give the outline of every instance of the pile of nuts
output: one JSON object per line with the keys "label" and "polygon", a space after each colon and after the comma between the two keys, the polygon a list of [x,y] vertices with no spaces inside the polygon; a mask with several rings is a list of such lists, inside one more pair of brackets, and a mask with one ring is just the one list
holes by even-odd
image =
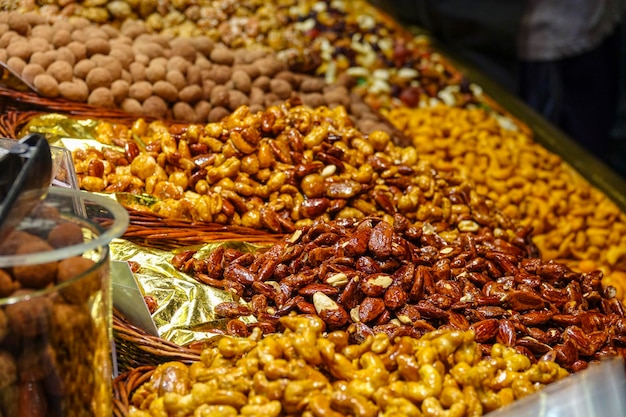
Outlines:
{"label": "pile of nuts", "polygon": [[133,114],[159,119],[172,119],[191,122],[216,122],[243,105],[249,106],[254,113],[295,96],[311,107],[343,105],[365,131],[373,123],[390,132],[387,122],[344,85],[340,83],[329,85],[317,77],[293,72],[275,56],[259,50],[231,49],[204,36],[171,39],[162,35],[150,34],[142,21],[128,21],[119,29],[110,25],[94,26],[85,19],[59,20],[51,24],[36,14],[0,13],[0,60],[34,87],[41,95],[51,98],[58,97],[103,108],[119,108]]}
{"label": "pile of nuts", "polygon": [[[109,323],[98,315],[106,313],[92,301],[102,296],[103,281],[109,277],[90,257],[73,256],[63,260],[33,265],[18,265],[0,270],[0,416],[79,416],[88,411],[100,416],[110,412],[110,401],[102,386],[108,386],[103,376],[111,372],[108,358],[110,354],[108,338]],[[58,218],[58,212],[51,206],[43,205],[34,215],[39,221],[52,220],[57,224],[46,232],[15,230],[0,244],[0,252],[3,256],[32,254],[50,251],[83,242],[83,231],[78,224]],[[94,319],[91,314],[92,309],[99,317]],[[40,292],[51,288],[49,294]]]}
{"label": "pile of nuts", "polygon": [[[164,36],[188,38],[202,36],[232,48],[263,49],[275,53],[277,57],[298,72],[315,73],[331,84],[347,75],[355,81],[354,89],[373,106],[389,108],[402,104],[412,107],[438,101],[461,106],[480,100],[481,90],[472,87],[441,55],[434,53],[429,41],[423,37],[412,38],[365,1],[322,0],[284,1],[278,4],[253,0],[242,2],[229,0],[206,2],[201,6],[192,2],[146,1],[137,2],[117,1],[101,4],[71,1],[47,2],[38,8],[38,13],[50,20],[78,16],[99,25],[118,26],[144,20],[146,31]],[[27,6],[19,10],[35,10]]]}
{"label": "pile of nuts", "polygon": [[439,102],[461,106],[480,101],[481,90],[472,85],[439,54],[434,52],[426,37],[412,37],[402,28],[382,15],[366,1],[297,1],[297,6],[290,8],[290,14],[294,27],[311,39],[311,49],[320,56],[321,64],[315,72],[331,83],[343,75],[349,75],[354,81],[353,91],[358,92],[373,108],[393,108],[399,106],[427,106]]}
{"label": "pile of nuts", "polygon": [[203,1],[202,3],[187,1],[152,0],[130,1],[118,0],[109,2],[65,0],[61,1],[47,0],[30,3],[24,2],[13,10],[19,12],[29,12],[36,11],[49,20],[78,16],[87,19],[95,24],[108,24],[118,25],[130,20],[140,20],[145,22],[147,28],[150,32],[170,36],[191,37],[201,35],[206,35],[231,47],[255,47],[260,44],[272,46],[277,52],[296,47],[302,50],[306,49],[310,41],[300,32],[296,30],[289,23],[289,10],[294,1],[268,2],[256,0],[237,1],[233,0]]}
{"label": "pile of nuts", "polygon": [[[292,311],[320,316],[330,329],[344,329],[359,341],[375,333],[386,333],[392,338],[404,335],[418,337],[429,331],[443,328],[475,331],[477,340],[487,352],[495,342],[514,348],[534,360],[547,354],[568,370],[576,371],[586,367],[588,361],[626,352],[626,320],[623,303],[617,299],[611,287],[603,288],[601,284],[602,272],[576,273],[560,263],[528,257],[529,248],[521,242],[512,244],[494,236],[487,227],[475,234],[462,233],[453,242],[447,242],[436,233],[413,227],[406,218],[396,215],[392,222],[370,217],[356,224],[346,221],[322,222],[303,228],[261,253],[253,254],[231,249],[217,249],[205,258],[194,258],[195,250],[178,253],[171,261],[174,266],[193,275],[198,281],[230,291],[246,303],[224,302],[214,308],[218,315],[232,319],[226,329],[230,334],[246,335],[251,328],[259,327],[267,333],[276,332],[280,317]],[[238,317],[253,315],[258,322],[246,326]]]}
{"label": "pile of nuts", "polygon": [[[90,148],[77,150],[73,153],[75,166],[81,188],[92,191],[147,193],[162,199],[153,210],[164,217],[184,218],[267,230],[276,233],[289,233],[318,219],[330,220],[336,218],[361,219],[371,215],[392,215],[400,212],[419,227],[430,228],[452,238],[460,231],[477,231],[481,226],[489,227],[507,240],[515,238],[517,230],[510,222],[470,188],[468,183],[458,176],[438,173],[427,163],[418,159],[417,148],[395,146],[388,133],[377,130],[366,136],[354,126],[343,107],[312,109],[294,102],[285,102],[281,107],[271,107],[264,112],[251,113],[245,105],[220,122],[206,125],[166,125],[161,122],[146,123],[141,119],[130,127],[102,123],[100,140],[106,143],[114,140],[126,147],[126,151],[100,151]],[[135,138],[140,138],[143,151],[139,150]]]}
{"label": "pile of nuts", "polygon": [[384,334],[369,336],[360,344],[351,344],[347,332],[337,330],[323,335],[325,325],[319,318],[308,316],[287,316],[279,319],[284,332],[263,337],[257,332],[245,339],[224,337],[214,347],[203,350],[202,360],[188,366],[178,362],[165,363],[156,368],[151,377],[134,392],[129,417],[140,417],[172,415],[224,416],[262,416],[273,417],[299,415],[310,417],[341,417],[467,416],[477,417],[539,390],[545,385],[567,376],[567,372],[552,361],[546,360],[533,364],[525,356],[499,344],[493,346],[488,356],[482,356],[471,331],[445,330],[430,332],[419,340],[407,337],[392,340]]}
{"label": "pile of nuts", "polygon": [[[533,229],[533,239],[545,259],[592,260],[599,266],[626,271],[626,215],[600,191],[592,186],[559,157],[536,143],[527,133],[501,126],[495,118],[482,109],[463,109],[444,106],[416,109],[394,109],[387,113],[388,118],[413,141],[413,145],[420,150],[420,157],[431,162],[438,171],[456,171],[473,182],[477,193],[492,200],[509,218]],[[621,280],[612,280],[611,284],[619,285]],[[622,280],[621,285],[626,285],[626,280]]]}

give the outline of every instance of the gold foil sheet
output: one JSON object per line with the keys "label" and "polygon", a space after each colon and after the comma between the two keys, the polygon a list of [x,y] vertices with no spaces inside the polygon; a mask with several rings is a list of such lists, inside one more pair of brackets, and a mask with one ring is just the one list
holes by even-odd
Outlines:
{"label": "gold foil sheet", "polygon": [[[92,119],[75,119],[65,115],[53,113],[49,113],[32,118],[28,122],[20,131],[20,137],[30,133],[40,133],[45,135],[51,145],[61,146],[65,145],[66,139],[74,139],[82,143],[81,147],[92,146],[100,147],[103,145],[96,140],[96,131],[99,121]],[[75,144],[74,149],[67,147],[73,151],[79,144]]]}
{"label": "gold foil sheet", "polygon": [[[179,249],[172,251],[144,247],[122,239],[118,239],[110,243],[112,260],[134,262],[139,268],[134,274],[140,290],[144,296],[151,296],[157,301],[157,308],[152,315],[160,337],[182,346],[197,341],[208,339],[216,335],[215,329],[224,329],[228,320],[216,316],[213,309],[218,303],[235,300],[232,294],[223,290],[206,285],[195,280],[189,275],[178,270],[170,262],[173,256],[181,251],[192,249],[197,250],[195,257],[204,258],[213,250],[219,246],[246,251],[256,251],[260,247],[243,242],[233,242],[215,243]],[[256,320],[252,316],[240,318],[244,323],[251,323]]]}

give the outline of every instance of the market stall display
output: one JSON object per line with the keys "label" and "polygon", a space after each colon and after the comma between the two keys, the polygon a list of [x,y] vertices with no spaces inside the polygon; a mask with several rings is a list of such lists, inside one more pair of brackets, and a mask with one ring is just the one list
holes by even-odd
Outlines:
{"label": "market stall display", "polygon": [[[415,228],[402,216],[396,215],[392,223],[371,217],[356,224],[344,221],[321,222],[302,228],[284,240],[255,255],[231,249],[216,249],[207,257],[194,257],[195,251],[179,252],[171,262],[192,274],[198,281],[230,291],[246,302],[222,302],[213,308],[218,315],[230,319],[225,332],[246,337],[251,329],[258,327],[268,334],[277,331],[280,318],[292,311],[320,316],[329,330],[346,329],[353,340],[362,341],[368,334],[387,333],[391,339],[405,335],[419,336],[428,331],[444,328],[475,331],[477,340],[487,351],[495,341],[523,352],[533,359],[546,354],[566,369],[579,370],[587,366],[586,361],[616,354],[622,350],[625,320],[622,303],[601,286],[601,272],[575,273],[561,264],[529,257],[527,247],[522,243],[511,244],[495,236],[486,228],[476,234],[463,232],[453,241],[443,239],[437,231]],[[238,319],[251,315],[257,319],[248,325]]]}
{"label": "market stall display", "polygon": [[[160,248],[150,253],[185,276],[191,293],[200,288],[219,293],[219,302],[205,307],[221,320],[195,324],[193,329],[213,337],[179,349],[173,342],[146,337],[123,318],[115,319],[116,342],[141,348],[124,350],[133,369],[116,380],[115,414],[192,413],[203,415],[326,415],[482,415],[606,357],[623,356],[626,345],[624,301],[626,280],[625,214],[601,191],[588,183],[560,157],[535,143],[531,129],[472,83],[422,36],[416,37],[364,1],[226,2],[32,2],[8,5],[0,17],[0,60],[5,66],[0,101],[9,111],[0,118],[0,132],[15,139],[29,132],[45,133],[53,144],[71,149],[78,185],[84,190],[116,197],[132,215],[126,238],[134,251]],[[153,312],[168,304],[154,294],[144,294]],[[209,389],[218,390],[205,404],[197,396]],[[242,377],[220,381],[212,377],[229,372]],[[445,356],[428,348],[439,342],[446,346]],[[126,257],[138,274],[140,262]],[[423,391],[427,380],[437,392]],[[11,89],[22,81],[21,91]]]}
{"label": "market stall display", "polygon": [[51,24],[22,16],[20,24],[27,25],[25,31],[14,31],[18,24],[11,21],[2,35],[0,60],[45,98],[62,98],[69,102],[83,103],[100,108],[121,109],[130,113],[161,119],[165,118],[194,122],[216,122],[242,105],[249,105],[253,113],[277,104],[297,94],[304,103],[313,107],[325,105],[343,105],[356,119],[359,126],[367,132],[378,129],[392,130],[386,121],[364,103],[357,94],[351,94],[346,86],[338,83],[328,84],[316,77],[289,71],[287,65],[269,53],[244,49],[232,50],[205,37],[169,39],[155,34],[150,34],[141,22],[130,22],[119,29],[109,26],[101,27],[90,26],[87,20],[59,21]]}
{"label": "market stall display", "polygon": [[[463,84],[463,75],[450,66],[444,57],[433,52],[426,39],[413,37],[389,18],[364,1],[300,1],[290,0],[285,2],[231,1],[213,1],[204,3],[198,12],[198,5],[182,2],[173,2],[128,4],[127,12],[122,14],[108,12],[103,5],[97,6],[72,2],[63,5],[47,4],[39,8],[39,13],[52,21],[60,16],[80,17],[101,24],[119,24],[123,22],[145,22],[144,30],[166,36],[187,37],[206,36],[232,49],[242,48],[273,51],[279,59],[298,72],[316,73],[331,84],[347,75],[358,82],[358,89],[374,107],[386,107],[399,100],[412,106],[432,100],[463,103],[477,101],[469,85]],[[16,9],[24,11],[37,9],[37,5],[25,5]],[[126,2],[113,2],[116,6]]]}
{"label": "market stall display", "polygon": [[289,233],[317,219],[360,219],[372,215],[392,215],[398,211],[420,226],[428,223],[438,232],[476,231],[481,225],[500,228],[508,240],[518,231],[485,200],[478,197],[461,177],[436,171],[419,159],[417,148],[396,146],[387,132],[376,130],[367,135],[355,127],[343,106],[311,108],[293,100],[254,114],[248,106],[242,106],[219,122],[202,125],[165,125],[161,122],[146,123],[140,119],[126,125],[101,123],[96,126],[98,143],[114,143],[125,151],[105,148],[83,147],[73,152],[75,167],[81,188],[97,192],[148,194],[157,199],[148,209],[164,217],[242,226],[277,233]]}
{"label": "market stall display", "polygon": [[[471,332],[445,330],[428,333],[418,340],[410,337],[391,339],[386,335],[370,336],[358,345],[348,343],[349,335],[343,331],[324,332],[324,324],[319,318],[304,316],[287,316],[280,319],[285,331],[262,338],[258,332],[246,338],[225,337],[218,342],[216,347],[204,350],[202,361],[187,366],[179,362],[164,363],[154,370],[149,380],[135,391],[129,416],[145,416],[181,413],[228,416],[247,415],[360,416],[465,415],[478,416],[507,404],[567,375],[567,371],[550,361],[533,364],[523,355],[501,345],[494,345],[488,357],[483,358]],[[507,374],[498,381],[495,376],[499,371]]]}

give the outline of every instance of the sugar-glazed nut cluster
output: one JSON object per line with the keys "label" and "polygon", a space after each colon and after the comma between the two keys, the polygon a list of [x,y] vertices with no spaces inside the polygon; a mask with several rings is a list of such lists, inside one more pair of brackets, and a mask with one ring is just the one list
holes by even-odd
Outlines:
{"label": "sugar-glazed nut cluster", "polygon": [[264,337],[257,331],[247,338],[223,337],[214,348],[203,350],[202,360],[188,366],[176,361],[160,365],[148,381],[134,392],[129,417],[173,415],[222,416],[262,416],[275,417],[293,415],[309,417],[338,417],[347,416],[370,417],[436,416],[477,417],[539,390],[545,385],[567,376],[567,371],[548,360],[533,364],[525,356],[499,344],[494,345],[488,355],[483,355],[474,340],[472,331],[442,330],[429,333],[419,339],[406,337],[391,340],[385,333],[367,337],[361,344],[350,343],[347,332],[337,330],[324,335],[325,324],[318,318],[310,316],[287,316],[280,319],[282,332]]}
{"label": "sugar-glazed nut cluster", "polygon": [[486,200],[479,197],[460,176],[437,173],[428,163],[419,159],[417,148],[396,146],[387,132],[375,131],[367,135],[357,129],[343,106],[310,108],[293,101],[253,114],[245,105],[221,122],[204,125],[167,125],[161,122],[148,123],[138,119],[131,127],[102,124],[100,137],[103,142],[117,141],[125,150],[80,149],[73,153],[81,188],[93,191],[147,193],[162,199],[153,209],[163,216],[238,225],[280,233],[290,232],[317,219],[361,219],[371,215],[391,215],[401,213],[419,226],[454,235],[460,230],[476,231],[481,227],[489,227],[505,239],[513,239],[517,229]]}
{"label": "sugar-glazed nut cluster", "polygon": [[[426,332],[443,328],[476,331],[476,339],[487,352],[495,342],[515,348],[533,360],[547,356],[571,371],[586,368],[588,361],[624,352],[626,339],[626,319],[623,306],[611,287],[603,288],[601,284],[602,272],[576,273],[559,263],[528,257],[529,247],[520,242],[515,245],[498,238],[486,228],[477,233],[462,233],[455,241],[447,242],[435,233],[416,228],[397,214],[391,223],[375,218],[368,218],[355,225],[345,221],[319,222],[299,230],[267,250],[253,255],[233,249],[216,249],[207,257],[194,257],[195,251],[180,252],[171,260],[175,266],[193,275],[198,281],[227,290],[242,298],[245,303],[225,302],[214,307],[217,314],[230,319],[226,332],[245,336],[252,328],[259,327],[268,333],[276,331],[281,317],[292,311],[320,316],[329,329],[345,329],[359,341],[372,334],[387,333],[391,338],[408,335],[418,337]],[[237,318],[252,315],[257,322],[246,325]]]}

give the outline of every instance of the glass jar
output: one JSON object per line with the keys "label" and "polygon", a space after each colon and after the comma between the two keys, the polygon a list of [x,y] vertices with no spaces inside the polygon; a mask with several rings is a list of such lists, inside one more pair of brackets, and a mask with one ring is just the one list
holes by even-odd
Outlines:
{"label": "glass jar", "polygon": [[87,416],[108,417],[112,415],[111,376],[112,311],[109,242],[123,234],[128,224],[128,214],[124,208],[109,198],[75,190],[51,187],[45,198],[0,245],[0,413],[3,417],[40,416]]}

